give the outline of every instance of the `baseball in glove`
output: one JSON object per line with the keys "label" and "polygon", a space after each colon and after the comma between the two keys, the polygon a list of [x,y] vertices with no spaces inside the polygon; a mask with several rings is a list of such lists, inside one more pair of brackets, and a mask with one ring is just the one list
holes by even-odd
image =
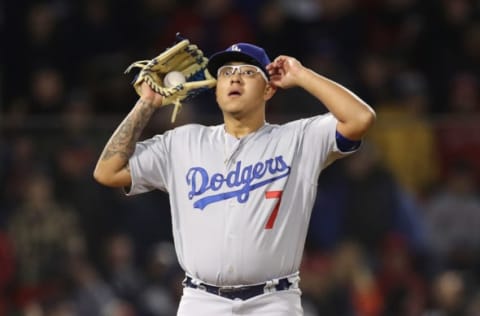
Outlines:
{"label": "baseball in glove", "polygon": [[[134,68],[139,68],[141,69],[134,79],[133,84],[136,91],[140,96],[140,86],[144,81],[157,93],[163,96],[163,105],[174,105],[171,121],[175,122],[176,116],[182,105],[181,101],[185,101],[203,91],[211,88],[216,85],[216,79],[211,76],[206,68],[208,60],[200,49],[195,45],[190,43],[188,39],[182,38],[177,32],[176,37],[176,44],[171,47],[167,48],[164,52],[150,60],[143,60],[134,62],[126,69],[125,73],[129,72]],[[166,74],[173,71],[177,71],[182,73],[187,82],[177,84],[171,87],[165,86],[163,81]]]}

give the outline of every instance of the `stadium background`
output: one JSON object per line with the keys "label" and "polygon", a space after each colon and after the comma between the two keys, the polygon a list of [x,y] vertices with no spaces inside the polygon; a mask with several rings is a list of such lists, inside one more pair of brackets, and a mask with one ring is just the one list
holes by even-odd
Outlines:
{"label": "stadium background", "polygon": [[[328,168],[321,178],[302,267],[302,288],[306,315],[403,315],[480,315],[480,70],[480,2],[465,0],[268,0],[147,0],[33,1],[20,0],[3,3],[0,18],[3,36],[0,117],[0,315],[127,315],[174,316],[182,278],[172,249],[168,197],[159,191],[127,199],[120,190],[105,189],[92,180],[92,170],[106,140],[137,98],[123,70],[133,61],[154,56],[172,44],[177,30],[202,48],[207,56],[235,42],[246,41],[263,46],[272,58],[279,54],[291,54],[309,67],[351,88],[377,110],[378,120],[359,153]],[[278,92],[268,105],[268,122],[279,123],[324,112],[322,105],[298,89]],[[192,122],[215,124],[222,120],[211,93],[206,93],[183,107],[176,125]],[[170,108],[163,108],[155,115],[142,136],[147,137],[170,128]]]}

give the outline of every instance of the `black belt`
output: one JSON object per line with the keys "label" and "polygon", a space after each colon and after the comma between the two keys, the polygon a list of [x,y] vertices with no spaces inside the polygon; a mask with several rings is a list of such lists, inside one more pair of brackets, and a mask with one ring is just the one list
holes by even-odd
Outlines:
{"label": "black belt", "polygon": [[233,300],[237,298],[242,300],[246,300],[253,297],[269,292],[280,291],[289,289],[292,284],[287,278],[280,279],[269,287],[268,283],[264,283],[250,286],[232,287],[219,287],[202,283],[198,284],[198,285],[194,283],[191,277],[187,276],[183,283],[184,286],[197,289],[201,289],[213,294]]}

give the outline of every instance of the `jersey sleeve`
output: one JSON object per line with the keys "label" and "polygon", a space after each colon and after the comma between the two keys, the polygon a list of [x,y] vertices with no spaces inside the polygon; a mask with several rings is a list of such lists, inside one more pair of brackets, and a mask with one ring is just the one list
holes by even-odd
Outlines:
{"label": "jersey sleeve", "polygon": [[321,169],[324,169],[334,161],[351,154],[358,150],[358,147],[349,151],[343,151],[338,148],[337,141],[337,133],[336,129],[338,121],[331,113],[313,117],[306,120],[306,124],[304,128],[303,150],[314,151],[312,153],[320,164]]}
{"label": "jersey sleeve", "polygon": [[171,170],[169,164],[169,151],[168,146],[170,135],[169,131],[162,135],[157,135],[147,140],[137,143],[134,153],[129,160],[129,164],[131,176],[131,187],[126,192],[127,195],[134,195],[158,189],[163,191],[167,191],[167,182],[168,170]]}

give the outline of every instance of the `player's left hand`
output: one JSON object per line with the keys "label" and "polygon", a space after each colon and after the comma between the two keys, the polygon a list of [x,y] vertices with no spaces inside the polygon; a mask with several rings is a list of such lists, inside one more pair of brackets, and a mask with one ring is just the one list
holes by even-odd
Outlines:
{"label": "player's left hand", "polygon": [[303,65],[296,59],[290,56],[280,55],[271,63],[266,67],[270,77],[270,82],[273,86],[285,89],[293,87],[299,85],[300,74],[304,69]]}

